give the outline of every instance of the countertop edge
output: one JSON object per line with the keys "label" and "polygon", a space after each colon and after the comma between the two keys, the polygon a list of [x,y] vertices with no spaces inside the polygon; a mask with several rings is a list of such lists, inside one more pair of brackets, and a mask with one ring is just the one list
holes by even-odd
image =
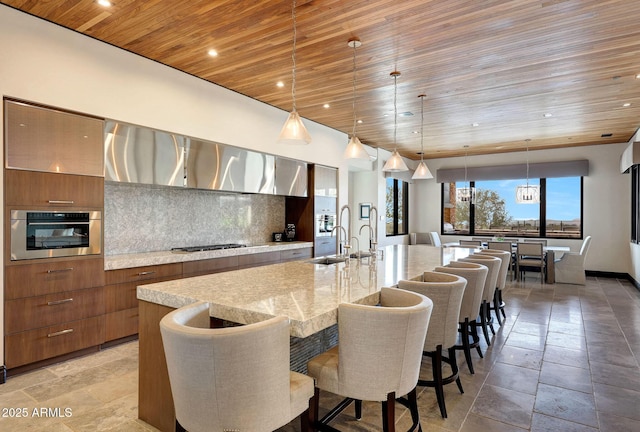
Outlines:
{"label": "countertop edge", "polygon": [[156,265],[177,263],[202,260],[232,256],[247,255],[268,252],[297,249],[309,248],[313,247],[313,242],[296,241],[294,242],[274,242],[253,246],[238,248],[196,252],[190,253],[177,253],[169,251],[162,251],[127,254],[107,256],[104,257],[104,270],[115,270],[127,268],[140,267]]}

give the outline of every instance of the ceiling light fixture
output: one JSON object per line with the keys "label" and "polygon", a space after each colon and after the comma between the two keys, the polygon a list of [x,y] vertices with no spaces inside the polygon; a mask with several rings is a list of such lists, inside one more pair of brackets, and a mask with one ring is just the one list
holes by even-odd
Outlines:
{"label": "ceiling light fixture", "polygon": [[[527,143],[526,156],[526,170],[527,180],[526,185],[521,185],[517,186],[516,191],[516,202],[520,204],[536,204],[540,202],[540,185],[529,185],[529,154],[528,156],[529,147]],[[528,142],[531,140],[527,139],[526,141]]]}
{"label": "ceiling light fixture", "polygon": [[293,0],[292,10],[293,32],[293,43],[292,60],[293,64],[292,73],[292,94],[293,108],[288,117],[282,129],[278,138],[278,143],[295,144],[309,144],[311,141],[311,137],[303,123],[301,118],[296,110],[295,90],[296,78],[296,41],[297,35],[296,30],[296,1]]}
{"label": "ceiling light fixture", "polygon": [[397,115],[398,117],[397,108],[397,78],[402,74],[398,71],[395,71],[390,74],[394,79],[394,150],[389,158],[381,170],[388,172],[395,172],[408,171],[408,168],[400,155],[397,150]]}
{"label": "ceiling light fixture", "polygon": [[209,51],[208,49],[208,55],[212,57],[216,57],[218,56],[218,52],[214,49],[210,49]]}
{"label": "ceiling light fixture", "polygon": [[426,96],[426,94],[422,94],[417,97],[421,98],[421,132],[420,130],[421,138],[421,153],[420,151],[421,160],[412,177],[412,179],[416,180],[421,179],[432,179],[433,176],[429,169],[424,161],[424,99]]}
{"label": "ceiling light fixture", "polygon": [[348,46],[353,49],[353,72],[352,85],[353,95],[352,100],[353,122],[353,127],[350,139],[344,153],[344,159],[354,159],[369,160],[369,155],[361,142],[356,135],[356,127],[358,123],[356,109],[356,49],[362,45],[361,41],[357,38],[353,38],[348,41]]}
{"label": "ceiling light fixture", "polygon": [[[475,187],[470,187],[470,183],[467,180],[467,151],[465,151],[465,176],[464,183],[468,185],[464,187],[457,189],[456,194],[457,201],[464,203],[475,204]],[[469,145],[465,145],[464,148],[468,149]]]}
{"label": "ceiling light fixture", "polygon": [[97,3],[102,6],[105,7],[111,7],[112,5],[112,3],[108,0],[97,0]]}

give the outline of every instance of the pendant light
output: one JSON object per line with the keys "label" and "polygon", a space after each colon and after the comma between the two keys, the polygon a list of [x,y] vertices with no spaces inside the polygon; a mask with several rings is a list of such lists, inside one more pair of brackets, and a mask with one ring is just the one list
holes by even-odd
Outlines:
{"label": "pendant light", "polygon": [[296,80],[296,40],[297,36],[296,29],[296,1],[293,0],[292,12],[293,28],[293,46],[292,59],[293,63],[292,74],[292,92],[293,108],[286,121],[276,142],[290,144],[309,144],[311,141],[311,137],[304,125],[299,115],[296,110],[295,90]]}
{"label": "pendant light", "polygon": [[362,45],[361,41],[357,38],[353,38],[348,41],[348,47],[353,48],[353,103],[353,127],[351,137],[344,153],[344,159],[360,159],[369,161],[369,155],[361,142],[356,135],[357,120],[356,109],[356,49]]}
{"label": "pendant light", "polygon": [[421,161],[415,171],[412,177],[413,180],[422,179],[432,179],[433,175],[432,174],[424,161],[424,99],[427,95],[422,94],[417,97],[421,98],[421,154]]}
{"label": "pendant light", "polygon": [[[526,185],[521,185],[517,186],[516,191],[516,202],[520,204],[538,204],[540,201],[540,189],[539,185],[529,185],[529,158],[528,154],[529,148],[527,143],[526,156]],[[530,141],[528,138],[526,141]]]}
{"label": "pendant light", "polygon": [[[467,152],[465,152],[465,178],[464,183],[468,185],[468,186],[461,188],[457,189],[457,201],[465,203],[475,204],[475,187],[470,187],[470,183],[467,180]],[[470,146],[466,145],[463,147],[466,149]]]}
{"label": "pendant light", "polygon": [[408,168],[400,155],[397,150],[397,78],[402,74],[398,71],[395,71],[390,74],[394,79],[394,150],[391,156],[384,165],[382,170],[388,172],[395,172],[408,171]]}

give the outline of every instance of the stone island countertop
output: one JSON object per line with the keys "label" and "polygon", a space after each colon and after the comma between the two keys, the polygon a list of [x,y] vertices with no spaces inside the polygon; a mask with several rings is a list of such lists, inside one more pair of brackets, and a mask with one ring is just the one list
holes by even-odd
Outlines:
{"label": "stone island countertop", "polygon": [[191,261],[203,260],[223,257],[254,254],[266,252],[296,249],[309,248],[313,247],[313,242],[294,241],[292,242],[272,242],[244,247],[187,253],[183,252],[162,251],[104,256],[104,269],[108,270],[166,264]]}
{"label": "stone island countertop", "polygon": [[295,261],[139,286],[137,290],[137,299],[165,306],[176,308],[198,301],[207,301],[210,305],[210,316],[237,323],[246,324],[262,321],[275,316],[287,316],[291,320],[291,336],[304,338],[337,323],[337,306],[344,302],[370,304],[377,304],[381,287],[395,285],[399,280],[414,277],[437,266],[470,254],[474,250],[466,248],[439,248],[428,245],[397,245],[381,248],[378,256],[327,265],[315,264],[311,260]]}

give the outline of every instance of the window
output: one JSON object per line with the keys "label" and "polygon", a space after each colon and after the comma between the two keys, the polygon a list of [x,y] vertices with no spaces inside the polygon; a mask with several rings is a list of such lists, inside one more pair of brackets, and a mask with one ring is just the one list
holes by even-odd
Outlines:
{"label": "window", "polygon": [[[516,186],[527,183],[527,179],[518,179],[447,183],[443,183],[442,234],[477,235],[504,237],[582,238],[582,176],[543,179],[529,179],[529,185],[540,185],[541,201],[535,204],[517,204],[515,197]],[[456,199],[456,189],[467,186],[475,187],[475,203],[459,202]]]}
{"label": "window", "polygon": [[388,177],[386,180],[386,236],[402,235],[406,235],[408,231],[408,183],[394,178]]}

